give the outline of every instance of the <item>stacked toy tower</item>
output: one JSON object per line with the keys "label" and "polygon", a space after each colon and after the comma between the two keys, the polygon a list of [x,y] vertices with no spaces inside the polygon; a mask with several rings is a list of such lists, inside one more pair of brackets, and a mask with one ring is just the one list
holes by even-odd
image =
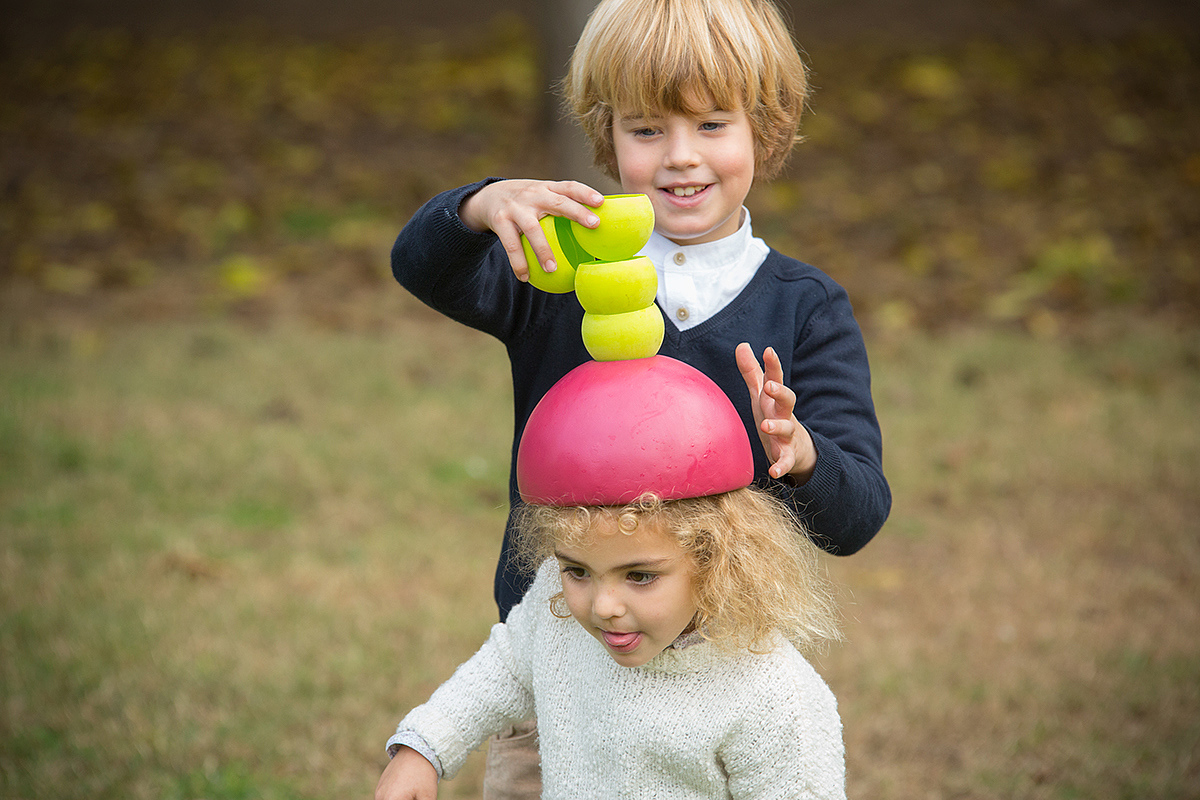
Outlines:
{"label": "stacked toy tower", "polygon": [[653,262],[638,254],[653,231],[653,209],[646,195],[608,195],[597,213],[601,223],[593,230],[562,218],[546,217],[541,223],[559,266],[552,274],[541,269],[526,241],[525,252],[530,265],[530,282],[542,290],[559,293],[574,291],[584,311],[581,336],[593,360],[570,371],[547,392],[529,418],[518,449],[517,478],[523,500],[546,505],[620,505],[650,493],[665,500],[716,494],[749,485],[753,476],[753,460],[746,431],[730,400],[710,379],[691,366],[657,353],[664,337],[664,320],[655,302],[657,278]]}

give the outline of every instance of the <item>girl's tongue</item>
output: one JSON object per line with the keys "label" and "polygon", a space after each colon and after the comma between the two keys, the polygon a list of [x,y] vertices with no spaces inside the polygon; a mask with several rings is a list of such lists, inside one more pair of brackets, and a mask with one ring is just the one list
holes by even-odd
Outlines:
{"label": "girl's tongue", "polygon": [[604,631],[603,636],[606,644],[612,649],[619,652],[626,652],[635,649],[640,642],[641,638],[641,634],[636,632],[628,633],[617,633]]}

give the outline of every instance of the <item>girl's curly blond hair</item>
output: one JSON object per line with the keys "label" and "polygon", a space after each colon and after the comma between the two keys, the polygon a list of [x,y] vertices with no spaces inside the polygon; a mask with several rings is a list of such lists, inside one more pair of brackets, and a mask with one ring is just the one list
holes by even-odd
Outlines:
{"label": "girl's curly blond hair", "polygon": [[713,101],[718,109],[745,111],[755,137],[755,176],[766,180],[777,175],[799,137],[800,118],[808,96],[807,71],[786,23],[772,0],[604,0],[593,11],[576,46],[560,89],[570,113],[581,125],[592,146],[595,164],[615,180],[619,180],[612,129],[615,113],[644,117],[673,113],[695,114],[710,110],[704,106]]}
{"label": "girl's curly blond hair", "polygon": [[559,548],[585,547],[596,533],[593,525],[596,515],[614,516],[619,530],[629,533],[652,519],[674,538],[691,561],[695,577],[694,597],[698,609],[696,627],[706,638],[729,650],[769,651],[780,634],[801,649],[812,649],[841,638],[831,585],[820,566],[818,551],[788,508],[773,495],[751,486],[718,495],[667,501],[648,496],[626,506],[571,507],[524,505],[518,513],[518,556],[526,569],[533,571]]}

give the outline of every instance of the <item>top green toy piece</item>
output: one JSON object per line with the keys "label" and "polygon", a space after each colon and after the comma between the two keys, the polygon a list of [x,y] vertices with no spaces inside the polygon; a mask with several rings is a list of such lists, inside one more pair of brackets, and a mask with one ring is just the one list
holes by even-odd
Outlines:
{"label": "top green toy piece", "polygon": [[558,266],[549,274],[541,266],[524,236],[521,241],[529,264],[529,283],[542,290],[553,293],[575,292],[585,312],[582,325],[583,342],[592,358],[600,362],[646,358],[658,353],[664,334],[663,318],[654,303],[657,290],[656,270],[648,257],[636,255],[649,239],[655,223],[650,199],[644,194],[607,195],[600,207],[593,210],[600,219],[598,226],[590,229],[564,218],[549,215],[540,222]]}

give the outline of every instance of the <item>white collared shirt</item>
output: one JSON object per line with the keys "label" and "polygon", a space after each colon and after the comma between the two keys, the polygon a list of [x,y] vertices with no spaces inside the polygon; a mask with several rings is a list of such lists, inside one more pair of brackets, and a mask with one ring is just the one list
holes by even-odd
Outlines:
{"label": "white collared shirt", "polygon": [[769,249],[763,240],[753,236],[749,211],[743,207],[743,222],[734,234],[716,241],[695,245],[679,246],[655,231],[639,254],[648,256],[655,265],[658,278],[657,302],[679,330],[686,330],[704,322],[721,310],[745,288],[767,256]]}

